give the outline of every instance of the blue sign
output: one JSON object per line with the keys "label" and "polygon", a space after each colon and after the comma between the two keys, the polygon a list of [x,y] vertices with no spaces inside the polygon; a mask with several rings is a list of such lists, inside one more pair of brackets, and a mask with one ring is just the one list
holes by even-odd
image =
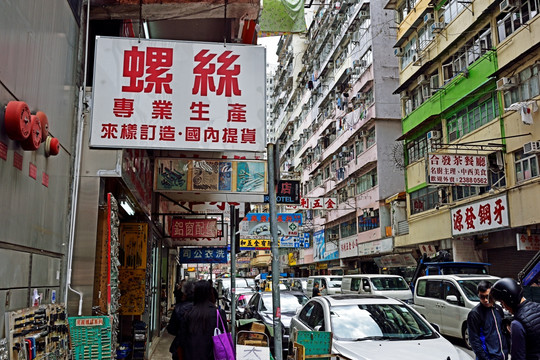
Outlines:
{"label": "blue sign", "polygon": [[222,248],[206,248],[185,248],[180,251],[179,258],[180,263],[227,263],[227,251]]}
{"label": "blue sign", "polygon": [[[302,213],[277,213],[277,222],[294,222],[302,224]],[[269,218],[269,213],[247,213],[244,220],[251,222],[269,222],[270,216]]]}

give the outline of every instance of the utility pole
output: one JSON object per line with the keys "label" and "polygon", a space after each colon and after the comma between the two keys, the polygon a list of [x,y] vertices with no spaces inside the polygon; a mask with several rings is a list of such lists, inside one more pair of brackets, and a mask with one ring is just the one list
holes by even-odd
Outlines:
{"label": "utility pole", "polygon": [[267,146],[268,168],[268,182],[269,204],[270,228],[271,235],[272,271],[272,292],[273,314],[274,342],[274,356],[275,360],[282,360],[283,356],[282,331],[279,284],[280,271],[278,241],[278,237],[276,205],[276,184],[275,163],[276,159],[275,152],[275,144],[269,143]]}
{"label": "utility pole", "polygon": [[235,206],[230,204],[230,227],[231,265],[231,302],[230,306],[231,310],[231,333],[233,341],[233,347],[236,348],[236,293],[235,289],[236,281],[236,244],[235,240],[236,236],[237,221],[236,217]]}

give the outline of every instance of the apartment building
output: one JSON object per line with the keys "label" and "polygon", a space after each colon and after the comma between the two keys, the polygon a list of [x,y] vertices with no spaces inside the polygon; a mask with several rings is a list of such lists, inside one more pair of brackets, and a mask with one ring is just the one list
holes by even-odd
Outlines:
{"label": "apartment building", "polygon": [[450,251],[454,260],[490,262],[493,275],[514,276],[539,248],[538,224],[540,220],[538,209],[539,191],[538,162],[539,116],[537,102],[540,92],[538,71],[540,28],[537,0],[503,0],[446,1],[428,0],[405,1],[391,0],[386,3],[385,8],[394,10],[397,33],[393,51],[399,62],[399,85],[394,92],[401,98],[402,134],[399,139],[403,143],[405,162],[405,179],[409,233],[395,237],[395,248],[416,248],[429,254],[441,250]]}
{"label": "apartment building", "polygon": [[331,209],[323,210],[304,205],[305,219],[304,230],[310,233],[312,246],[306,249],[296,250],[289,256],[289,267],[299,275],[369,271],[379,271],[373,259],[393,252],[392,214],[390,202],[385,201],[404,190],[403,170],[399,168],[401,149],[396,154],[395,141],[401,134],[399,95],[391,94],[398,85],[398,70],[392,47],[395,37],[391,28],[394,22],[393,12],[363,1],[328,1],[314,9],[314,15],[306,35],[283,35],[277,48],[279,64],[274,79],[273,107],[268,115],[278,142],[281,175],[301,178],[302,196],[309,201],[329,199],[336,204]]}

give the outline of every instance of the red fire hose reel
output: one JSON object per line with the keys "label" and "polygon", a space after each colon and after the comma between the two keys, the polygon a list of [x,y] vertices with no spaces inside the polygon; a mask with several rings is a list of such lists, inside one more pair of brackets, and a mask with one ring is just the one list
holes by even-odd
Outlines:
{"label": "red fire hose reel", "polygon": [[58,155],[60,148],[59,140],[49,135],[49,123],[47,115],[42,111],[38,111],[35,115],[31,115],[29,107],[24,101],[10,101],[5,108],[4,123],[8,137],[13,140],[18,141],[23,149],[29,151],[34,151],[38,149],[43,141],[45,144],[45,156]]}

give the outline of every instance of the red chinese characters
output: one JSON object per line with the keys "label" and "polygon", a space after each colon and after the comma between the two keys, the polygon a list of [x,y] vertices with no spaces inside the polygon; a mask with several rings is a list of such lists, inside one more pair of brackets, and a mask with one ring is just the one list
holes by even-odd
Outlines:
{"label": "red chinese characters", "polygon": [[217,228],[217,219],[183,219],[173,218],[171,224],[171,237],[176,238],[213,238],[217,237],[218,233]]}
{"label": "red chinese characters", "polygon": [[502,197],[492,198],[458,208],[452,210],[452,231],[454,235],[459,234],[481,231],[488,231],[497,228],[509,226],[508,218],[507,201],[505,196]]}
{"label": "red chinese characters", "polygon": [[484,185],[488,184],[488,174],[486,157],[477,155],[457,155],[451,154],[443,155],[429,154],[429,183],[457,184],[461,184]]}
{"label": "red chinese characters", "polygon": [[173,65],[173,48],[165,48],[147,47],[146,52],[138,50],[138,46],[133,46],[130,50],[124,51],[123,76],[129,79],[129,85],[122,86],[122,92],[143,92],[147,93],[154,92],[159,95],[163,91],[167,94],[173,94],[170,85],[173,79],[172,73],[167,73]]}

